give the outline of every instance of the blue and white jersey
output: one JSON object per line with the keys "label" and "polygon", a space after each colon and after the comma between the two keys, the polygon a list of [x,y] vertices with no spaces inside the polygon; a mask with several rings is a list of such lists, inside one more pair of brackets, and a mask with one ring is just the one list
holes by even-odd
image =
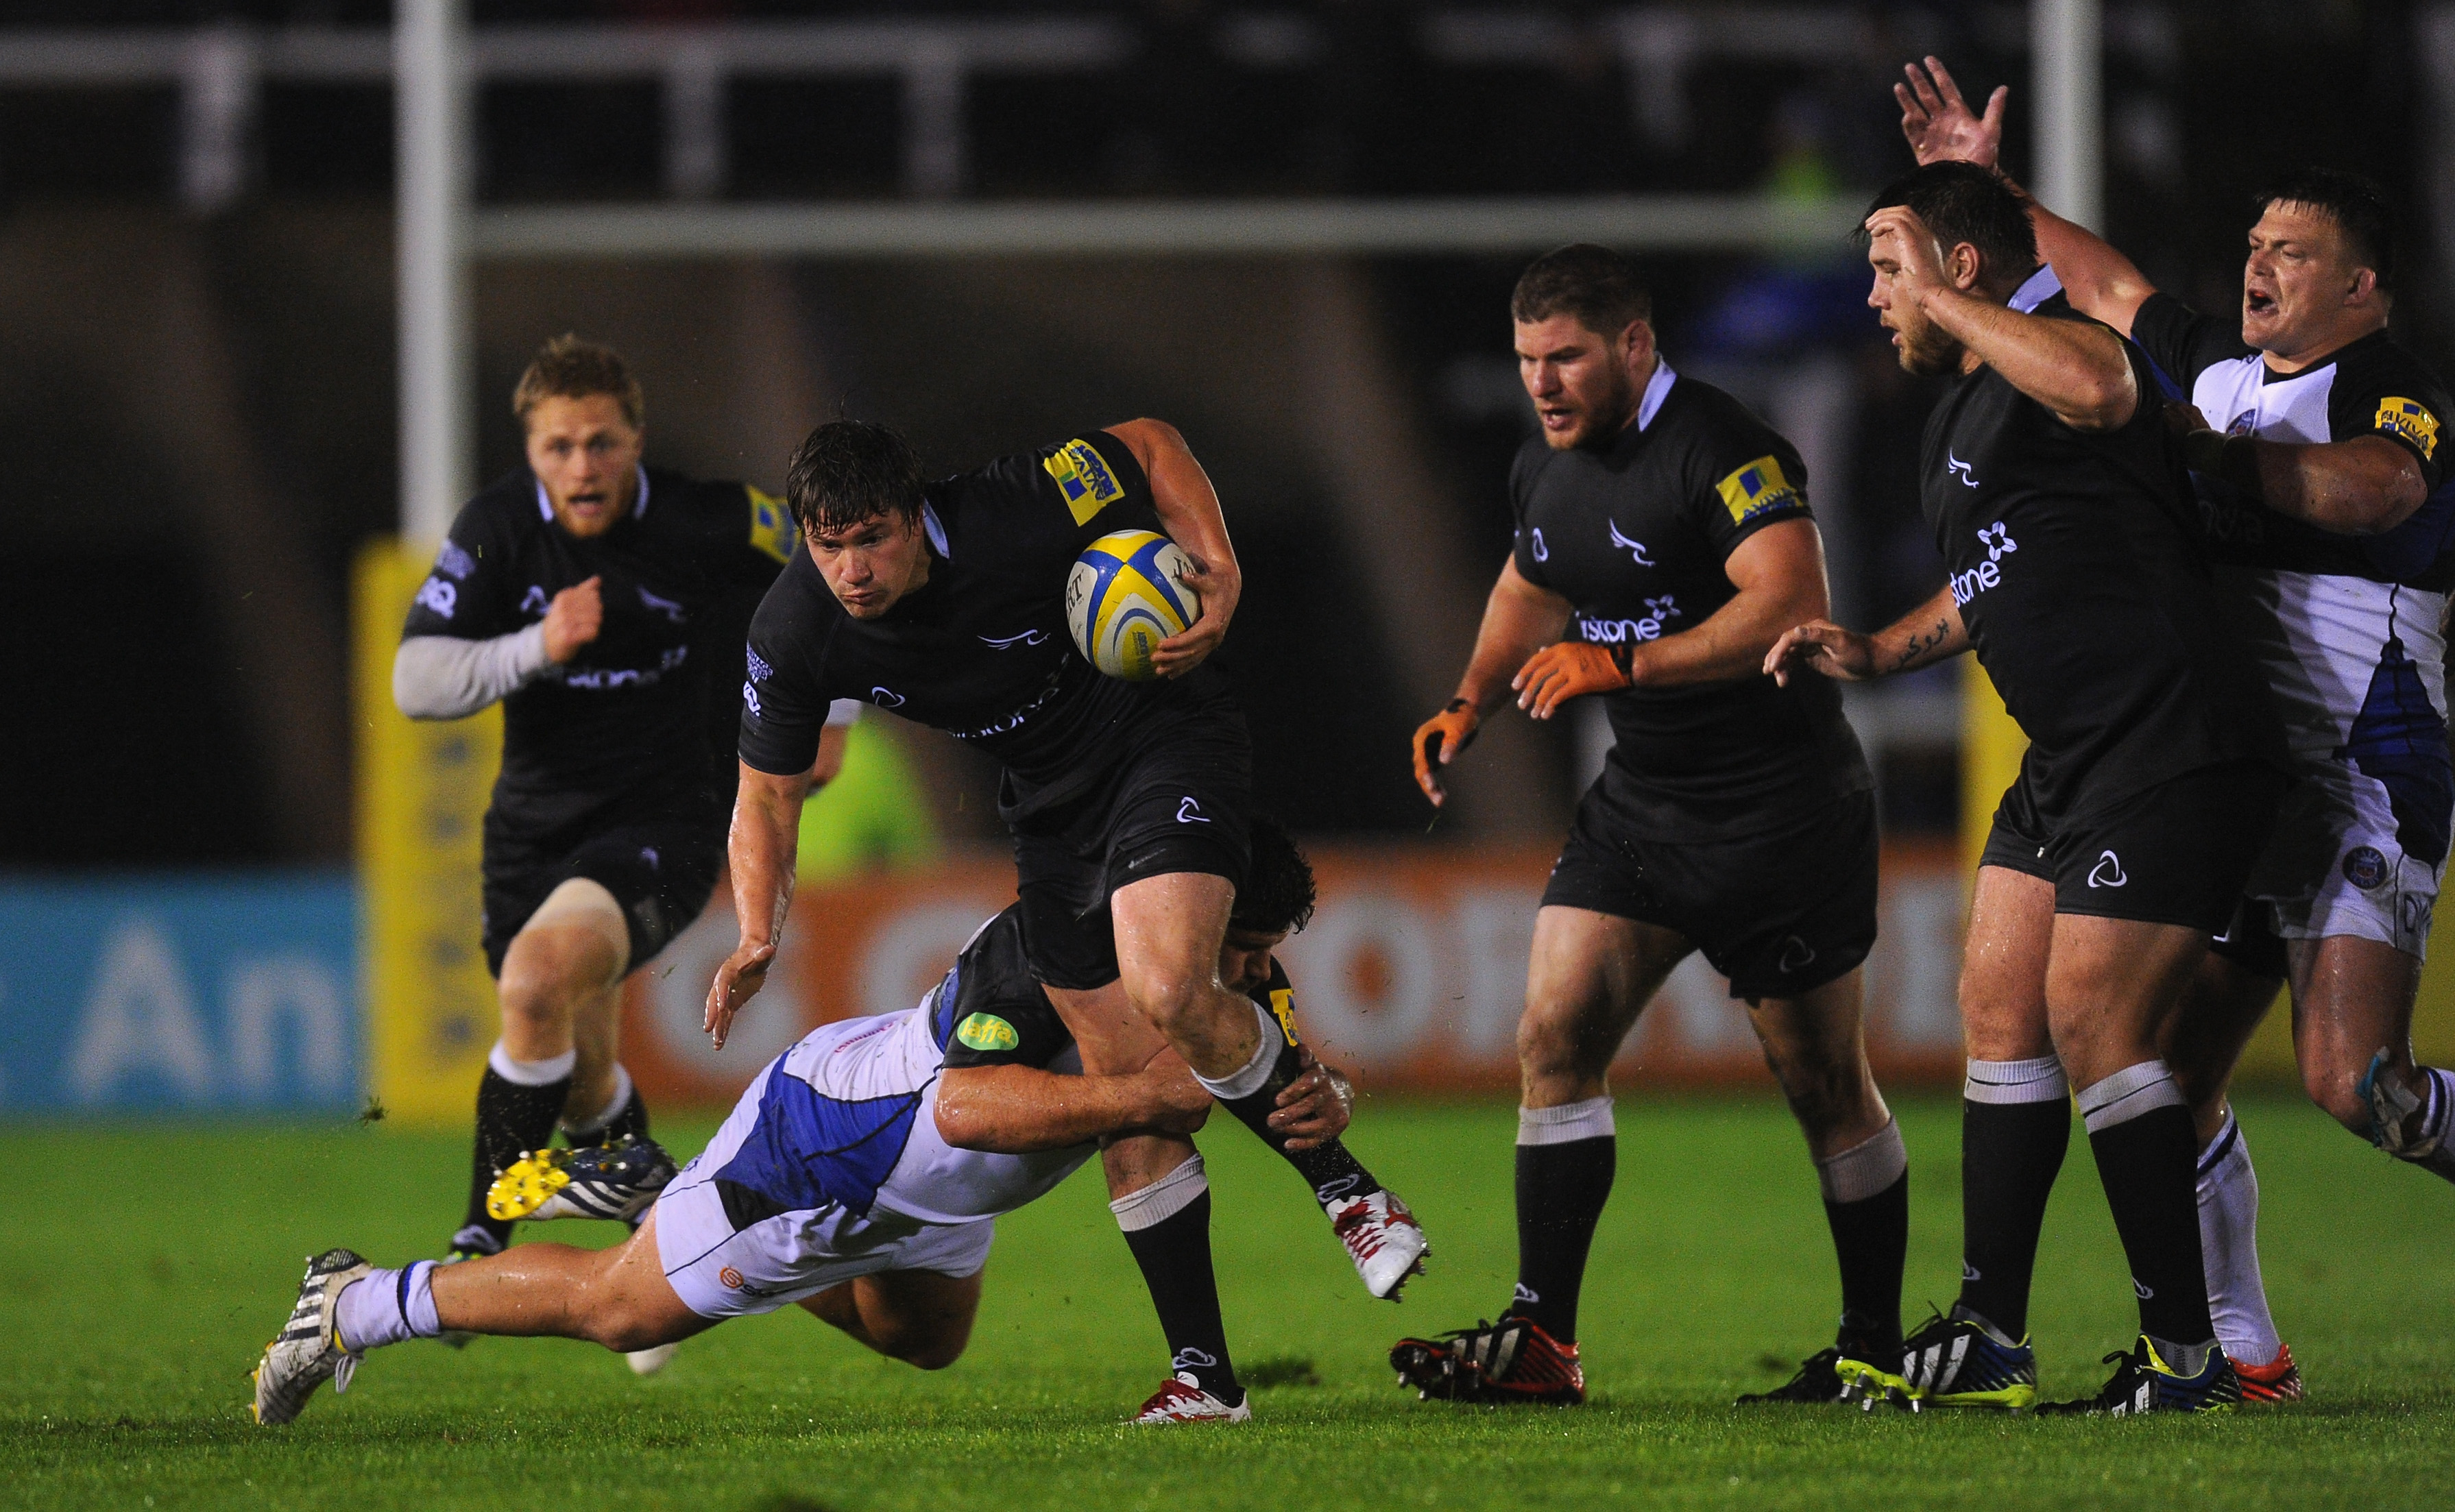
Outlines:
{"label": "blue and white jersey", "polygon": [[2384,787],[2403,850],[2434,868],[2447,856],[2455,780],[2447,747],[2444,624],[2455,574],[2455,488],[2435,456],[2445,417],[2455,410],[2437,379],[2382,331],[2349,344],[2320,363],[2292,373],[2278,373],[2227,324],[2200,314],[2171,296],[2157,293],[2135,315],[2132,334],[2171,386],[2168,396],[2188,398],[2219,431],[2288,444],[2318,444],[2377,434],[2407,449],[2419,465],[2430,496],[2414,515],[2390,532],[2364,537],[2327,532],[2260,507],[2222,482],[2194,474],[2210,556],[2246,612],[2242,630],[2275,691],[2293,754],[2306,775],[2331,783],[2364,777]]}
{"label": "blue and white jersey", "polygon": [[1022,1063],[1062,1074],[1081,1074],[1080,1053],[1036,982],[1006,968],[1021,960],[1019,914],[1012,908],[982,928],[944,978],[911,1010],[824,1024],[789,1048],[754,1084],[755,1111],[737,1139],[710,1146],[721,1161],[703,1176],[717,1187],[736,1230],[778,1214],[836,1208],[863,1220],[878,1210],[931,1223],[957,1223],[1010,1212],[1047,1193],[1097,1151],[1093,1144],[1025,1156],[954,1149],[939,1134],[934,1112],[938,1083],[950,1053],[963,1064]]}

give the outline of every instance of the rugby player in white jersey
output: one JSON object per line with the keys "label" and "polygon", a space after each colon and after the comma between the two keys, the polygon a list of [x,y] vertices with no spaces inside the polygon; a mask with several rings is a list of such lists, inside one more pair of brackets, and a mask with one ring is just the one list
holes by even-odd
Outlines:
{"label": "rugby player in white jersey", "polygon": [[[2313,170],[2278,182],[2249,232],[2239,322],[2201,314],[2155,288],[2124,255],[2092,233],[2029,200],[2039,246],[2074,307],[2131,335],[2173,384],[2217,572],[2236,588],[2244,632],[2283,707],[2299,781],[2234,922],[2202,964],[2175,1025],[2169,1058],[2190,1099],[2202,1147],[2198,1193],[2212,1309],[2248,1401],[2299,1399],[2302,1379],[2268,1313],[2256,1254],[2257,1185],[2248,1152],[2225,1099],[2232,1066],[2283,984],[2293,991],[2295,1045],[2309,1096],[2355,1134],[2455,1181],[2455,1076],[2417,1063],[2408,1034],[2432,912],[2446,864],[2455,779],[2446,746],[2443,625],[2455,575],[2455,501],[2435,454],[2449,403],[2438,379],[2387,334],[2395,274],[2392,212],[2376,187],[2353,175]],[[2006,91],[1997,90],[1982,117],[1971,111],[1939,61],[1930,58],[1895,91],[1920,162],[1950,158],[1995,166]]]}
{"label": "rugby player in white jersey", "polygon": [[[1164,1049],[1132,1073],[1085,1076],[1072,1037],[1027,964],[1019,904],[984,925],[945,978],[911,1011],[835,1021],[811,1033],[759,1074],[707,1148],[660,1189],[671,1163],[652,1143],[602,1148],[558,1164],[561,1185],[530,1216],[644,1217],[633,1238],[602,1251],[538,1242],[446,1267],[376,1268],[347,1248],[312,1258],[293,1313],[255,1372],[254,1416],[265,1424],[292,1421],[322,1381],[344,1390],[367,1350],[445,1333],[579,1338],[626,1354],[670,1344],[727,1319],[798,1304],[879,1353],[933,1370],[962,1355],[977,1312],[995,1218],[1046,1194],[1111,1139],[1143,1141],[1184,1158],[1158,1179],[1112,1203],[1124,1222],[1208,1209],[1203,1165],[1185,1138],[1202,1125],[1213,1099],[1179,1058]],[[1226,1401],[1207,1389],[1227,1358],[1211,1291],[1205,1324],[1185,1299],[1160,1300],[1175,1372],[1142,1408],[1136,1422],[1242,1421],[1252,1416],[1240,1387]],[[1301,919],[1231,916],[1219,961],[1220,980],[1268,1008],[1292,1041],[1291,989],[1271,953]],[[1317,1148],[1346,1128],[1351,1099],[1344,1081],[1299,1051],[1303,1073],[1278,1095],[1270,1127],[1293,1149]],[[1309,872],[1293,886],[1256,874],[1245,896],[1295,899],[1309,912]],[[1257,845],[1255,872],[1305,868],[1293,845]]]}

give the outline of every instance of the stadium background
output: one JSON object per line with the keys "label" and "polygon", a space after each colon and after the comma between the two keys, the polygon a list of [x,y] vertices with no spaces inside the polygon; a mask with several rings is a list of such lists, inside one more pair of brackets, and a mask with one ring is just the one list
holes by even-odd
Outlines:
{"label": "stadium background", "polygon": [[[1527,254],[1583,227],[1634,227],[1674,364],[1742,393],[1802,447],[1832,558],[1837,617],[1873,625],[1931,591],[1939,569],[1914,503],[1913,442],[1933,389],[1899,373],[1863,304],[1863,264],[1844,235],[1869,191],[1906,163],[1886,90],[1903,58],[1940,51],[1974,93],[2014,83],[2008,166],[2036,178],[2040,25],[2075,7],[1323,5],[786,5],[774,0],[525,1],[476,7],[471,93],[461,483],[517,465],[508,388],[538,343],[567,328],[617,343],[645,379],[653,460],[775,488],[791,443],[839,412],[898,423],[940,471],[1133,413],[1175,420],[1221,485],[1250,587],[1223,658],[1252,716],[1264,799],[1309,839],[1327,881],[1322,917],[1290,950],[1312,1031],[1376,1087],[1505,1087],[1532,896],[1601,737],[1598,719],[1494,720],[1431,831],[1403,757],[1408,730],[1450,690],[1508,530],[1500,480],[1530,418],[1508,353],[1505,293]],[[389,651],[432,544],[403,492],[400,184],[388,8],[362,0],[57,3],[0,7],[0,588],[10,608],[11,719],[0,751],[0,1118],[156,1109],[356,1109],[371,1093],[407,1121],[457,1122],[494,1023],[475,948],[475,823],[493,759],[493,718],[413,727],[389,707]],[[2253,4],[2103,7],[2097,169],[2105,229],[2164,287],[2230,309],[2250,193],[2264,166],[2312,160],[2363,168],[2413,208],[2398,333],[2449,372],[2455,312],[2440,290],[2455,243],[2455,6]],[[907,1004],[1005,887],[988,768],[949,742],[881,714],[862,725],[845,778],[814,808],[788,971],[722,1058],[695,1035],[698,997],[731,927],[720,903],[632,993],[628,1054],[659,1104],[717,1103],[809,1021]],[[1874,1048],[1893,1081],[1958,1073],[1953,985],[1971,793],[1988,807],[2015,746],[1963,664],[1880,688],[1849,706],[1877,763],[1888,832],[1884,935],[1871,978]],[[1694,962],[1630,1050],[1640,1081],[1762,1081],[1745,1021]],[[2424,1050],[2455,1051],[2455,965],[2443,951],[2425,986]],[[2283,1072],[2280,1021],[2252,1063]]]}

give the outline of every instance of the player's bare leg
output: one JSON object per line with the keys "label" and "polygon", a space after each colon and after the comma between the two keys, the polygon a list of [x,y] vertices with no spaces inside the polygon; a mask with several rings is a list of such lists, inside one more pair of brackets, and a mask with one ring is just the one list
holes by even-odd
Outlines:
{"label": "player's bare leg", "polygon": [[1848,1394],[1836,1367],[1842,1358],[1889,1361],[1897,1357],[1902,1341],[1899,1303],[1908,1228],[1908,1172],[1905,1147],[1867,1061],[1864,1043],[1862,973],[1856,969],[1796,998],[1764,998],[1750,1007],[1750,1016],[1772,1069],[1809,1144],[1840,1270],[1843,1307],[1835,1344],[1805,1361],[1795,1380],[1775,1391],[1739,1400],[1813,1402],[1844,1400]]}
{"label": "player's bare leg", "polygon": [[1499,1320],[1435,1339],[1403,1339],[1391,1351],[1401,1381],[1429,1398],[1572,1403],[1584,1400],[1583,1372],[1577,1350],[1577,1307],[1590,1242],[1615,1179],[1616,1144],[1607,1070],[1645,1005],[1694,946],[1684,936],[1659,926],[1581,908],[1551,904],[1538,910],[1530,960],[1526,1005],[1517,1027],[1522,1101],[1515,1156],[1519,1269],[1512,1298]]}
{"label": "player's bare leg", "polygon": [[1144,879],[1115,890],[1109,900],[1123,993],[1136,1013],[1150,1022],[1205,1082],[1229,1079],[1252,1060],[1263,1040],[1251,1002],[1219,981],[1219,956],[1236,889],[1226,877],[1201,873],[1175,873]]}
{"label": "player's bare leg", "polygon": [[892,1271],[858,1278],[803,1299],[799,1305],[879,1354],[931,1371],[947,1367],[960,1358],[968,1342],[982,1293],[983,1273],[958,1278],[934,1271]]}
{"label": "player's bare leg", "polygon": [[[494,1253],[507,1243],[512,1224],[488,1215],[484,1199],[496,1177],[529,1151],[546,1147],[570,1108],[586,1106],[581,1126],[599,1124],[617,1086],[613,1035],[620,983],[628,966],[629,941],[619,906],[605,887],[584,878],[573,878],[558,886],[511,942],[497,981],[503,1027],[479,1087],[469,1202],[451,1247],[458,1255]],[[581,1086],[579,1048],[583,1039],[603,1058],[590,1069],[590,1085]]]}

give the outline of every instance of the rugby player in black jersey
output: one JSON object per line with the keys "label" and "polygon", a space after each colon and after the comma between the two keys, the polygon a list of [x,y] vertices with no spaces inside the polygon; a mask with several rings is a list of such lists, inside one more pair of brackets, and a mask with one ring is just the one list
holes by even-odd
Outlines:
{"label": "rugby player in black jersey", "polygon": [[1839,1399],[1838,1358],[1897,1351],[1907,1213],[1905,1149],[1863,1055],[1860,967],[1876,936],[1878,838],[1870,775],[1834,688],[1812,679],[1783,688],[1762,675],[1763,655],[1781,633],[1828,605],[1822,552],[1797,452],[1729,394],[1674,370],[1656,353],[1647,292],[1633,267],[1606,248],[1574,244],[1528,268],[1512,297],[1517,359],[1544,432],[1519,451],[1510,480],[1516,543],[1487,603],[1474,653],[1453,700],[1415,734],[1414,769],[1428,798],[1445,800],[1435,774],[1471,740],[1485,712],[1511,696],[1535,718],[1551,718],[1573,696],[1602,696],[1616,737],[1602,774],[1583,799],[1537,916],[1518,1046],[1524,1085],[1515,1161],[1520,1265],[1513,1297],[1496,1323],[1397,1344],[1391,1363],[1428,1398],[1573,1403],[1584,1397],[1575,1322],[1583,1270],[1616,1166],[1608,1068],[1648,1001],[1679,961],[1700,949],[1742,1000],[1814,1157],[1842,1274],[1839,1337],[1779,1389],[1742,1401],[1827,1401]]}
{"label": "rugby player in black jersey", "polygon": [[[549,1145],[559,1123],[575,1146],[647,1133],[647,1111],[618,1058],[619,987],[703,909],[719,871],[734,778],[730,749],[744,626],[795,538],[782,503],[739,482],[703,482],[642,465],[642,392],[616,352],[567,335],[547,343],[521,376],[513,402],[525,434],[527,465],[488,487],[460,511],[409,614],[393,673],[396,702],[411,718],[457,719],[498,700],[505,706],[502,764],[483,826],[483,952],[499,983],[502,1027],[479,1086],[469,1205],[449,1247],[459,1257],[499,1252],[513,1226],[485,1211],[487,1188],[521,1153]],[[841,736],[829,742],[826,762],[840,761]]]}
{"label": "rugby player in black jersey", "polygon": [[[2316,170],[2287,176],[2259,200],[2238,320],[2201,314],[2156,288],[2113,246],[2028,199],[2040,251],[2076,308],[2134,338],[2182,399],[2167,415],[2183,419],[2211,556],[2286,720],[2298,784],[2230,928],[2214,942],[2179,1014],[2167,1053],[2197,1121],[2201,1237],[2215,1323],[2250,1401],[2301,1396],[2301,1375],[2268,1311],[2256,1248],[2258,1188],[2248,1149],[2225,1099],[2233,1063],[2283,984],[2292,988],[2296,1050],[2309,1095],[2350,1131],[2455,1181],[2455,1075],[2415,1061],[2409,1029],[2435,899],[2446,865],[2455,778],[2446,745],[2444,619],[2455,575],[2455,495],[2435,454],[2450,401],[2440,380],[2387,333],[2395,278],[2393,212],[2375,186],[2349,174]],[[1938,59],[1895,89],[1919,159],[1997,164],[2005,90],[1975,115]]]}
{"label": "rugby player in black jersey", "polygon": [[1933,601],[1872,636],[1818,621],[1785,634],[1765,665],[1787,681],[1807,671],[1852,680],[1892,675],[1973,650],[2031,743],[1995,817],[1975,887],[1960,995],[1969,1060],[1963,1131],[1964,1280],[1955,1309],[1913,1335],[1902,1357],[1841,1361],[1844,1378],[1917,1404],[2022,1407],[2035,1402],[2037,1376],[2025,1320],[2039,1226],[2067,1143],[2074,1089],[2139,1297],[2141,1336],[2098,1397],[2064,1405],[2083,1411],[2201,1410],[2237,1401],[2241,1388],[2210,1321],[2196,1216],[2193,1123],[2159,1039],[2273,827],[2285,784],[2282,730],[2256,668],[2223,623],[2219,592],[2194,546],[2195,512],[2146,356],[2056,295],[2023,312],[2011,302],[2039,272],[2035,236],[2018,195],[1987,169],[1937,162],[1888,187],[1865,221],[1875,274],[1870,298],[1911,372],[1956,376],[1929,421],[1920,458],[1921,496],[1949,576]]}
{"label": "rugby player in black jersey", "polygon": [[[1207,657],[1223,638],[1238,598],[1240,576],[1216,494],[1176,430],[1147,418],[1091,432],[928,483],[911,448],[885,427],[845,420],[818,427],[795,454],[785,493],[802,540],[753,621],[741,726],[741,787],[731,833],[731,878],[743,938],[710,987],[705,1024],[720,1046],[735,1014],[761,984],[784,922],[802,791],[831,699],[859,698],[944,731],[1001,760],[1000,810],[1015,837],[1022,929],[1030,961],[1097,1074],[1131,1071],[1169,1045],[1221,1101],[1302,1173],[1373,1296],[1394,1298],[1426,1251],[1416,1220],[1338,1141],[1295,1150],[1268,1123],[1275,1096],[1300,1073],[1300,1053],[1273,1018],[1219,979],[1220,944],[1248,862],[1249,746],[1242,716]],[[1102,675],[1074,649],[1063,600],[1069,569],[1091,540],[1129,526],[1164,531],[1195,559],[1200,618],[1156,650],[1157,680],[1131,682]],[[1121,1197],[1168,1173],[1134,1165],[1148,1151],[1129,1143],[1103,1158],[1113,1194]],[[1194,1264],[1190,1252],[1154,1261],[1137,1245],[1146,1268]]]}

